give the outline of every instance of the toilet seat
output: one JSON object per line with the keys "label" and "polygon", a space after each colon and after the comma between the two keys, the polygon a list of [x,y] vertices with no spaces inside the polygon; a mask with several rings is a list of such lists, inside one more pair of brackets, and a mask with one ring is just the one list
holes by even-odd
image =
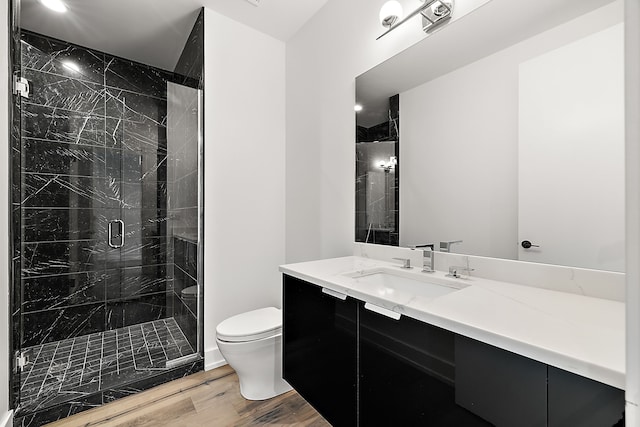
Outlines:
{"label": "toilet seat", "polygon": [[268,307],[240,314],[229,318],[220,323],[216,329],[217,338],[221,341],[232,342],[243,342],[259,340],[277,335],[281,333],[282,323],[282,314],[281,310],[274,307]]}

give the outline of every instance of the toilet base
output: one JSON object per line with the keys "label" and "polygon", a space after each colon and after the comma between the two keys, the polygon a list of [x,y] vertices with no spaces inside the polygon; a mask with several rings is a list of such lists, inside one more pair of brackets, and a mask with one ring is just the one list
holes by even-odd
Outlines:
{"label": "toilet base", "polygon": [[282,378],[282,335],[278,335],[250,342],[228,342],[216,340],[221,353],[230,366],[236,371],[239,379],[241,395],[248,400],[266,400],[287,392],[293,388]]}

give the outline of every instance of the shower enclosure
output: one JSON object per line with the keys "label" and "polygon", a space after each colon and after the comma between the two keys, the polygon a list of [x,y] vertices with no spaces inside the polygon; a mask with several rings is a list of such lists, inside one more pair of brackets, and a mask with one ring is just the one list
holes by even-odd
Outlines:
{"label": "shower enclosure", "polygon": [[359,242],[399,246],[399,240],[399,127],[399,95],[393,95],[383,105],[373,109],[369,104],[364,112],[358,112],[356,116],[356,198],[355,241]]}
{"label": "shower enclosure", "polygon": [[16,425],[42,424],[202,369],[202,86],[201,45],[202,13],[196,22],[192,34],[175,71],[165,71],[19,28],[18,11],[14,12],[13,61],[16,92],[13,99],[12,160],[13,330],[12,343],[15,359],[12,389]]}

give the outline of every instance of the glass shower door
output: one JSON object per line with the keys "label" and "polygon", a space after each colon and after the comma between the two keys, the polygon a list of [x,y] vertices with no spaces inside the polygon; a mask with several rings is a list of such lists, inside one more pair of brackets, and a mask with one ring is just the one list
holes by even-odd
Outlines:
{"label": "glass shower door", "polygon": [[13,207],[20,224],[13,229],[16,254],[14,297],[14,349],[29,358],[21,373],[16,374],[13,389],[18,416],[60,405],[99,404],[107,390],[144,380],[201,356],[198,250],[200,243],[200,91],[171,83],[176,75],[26,31],[21,36],[21,73],[31,83],[31,96],[18,103],[21,135],[16,138],[13,169],[14,183]]}

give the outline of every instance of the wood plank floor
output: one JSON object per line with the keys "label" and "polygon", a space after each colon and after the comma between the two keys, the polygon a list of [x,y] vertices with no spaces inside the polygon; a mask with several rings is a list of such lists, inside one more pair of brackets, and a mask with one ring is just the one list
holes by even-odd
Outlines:
{"label": "wood plank floor", "polygon": [[326,427],[330,425],[307,403],[294,391],[289,392],[267,401],[247,401],[240,395],[238,379],[234,371],[228,365],[211,371],[198,373],[105,405],[50,424],[49,427],[107,426],[112,427],[158,427],[162,426],[199,427],[210,426],[214,427],[241,426],[295,426]]}

